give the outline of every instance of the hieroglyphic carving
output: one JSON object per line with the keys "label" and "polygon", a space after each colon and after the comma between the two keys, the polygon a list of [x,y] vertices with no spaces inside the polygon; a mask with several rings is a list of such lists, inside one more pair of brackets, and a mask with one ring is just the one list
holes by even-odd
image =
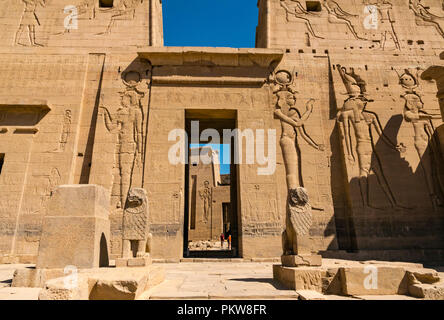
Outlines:
{"label": "hieroglyphic carving", "polygon": [[[277,98],[276,108],[274,114],[281,122],[282,132],[280,143],[286,171],[286,177],[288,192],[286,223],[286,230],[283,234],[284,254],[298,254],[297,234],[293,232],[299,228],[306,228],[306,225],[296,226],[292,224],[302,222],[292,217],[293,214],[311,215],[311,206],[308,201],[308,195],[305,189],[303,188],[298,156],[298,147],[297,136],[301,136],[308,144],[314,148],[323,151],[324,147],[316,143],[306,132],[304,124],[309,118],[313,110],[314,99],[310,99],[306,104],[305,111],[301,116],[295,105],[296,101],[295,78],[295,74],[284,70],[280,70],[270,76],[271,87]],[[297,207],[299,202],[293,196],[305,194],[303,207]],[[302,221],[309,221],[304,219]]]}
{"label": "hieroglyphic carving", "polygon": [[125,204],[127,195],[132,183],[132,178],[135,173],[139,173],[142,168],[142,163],[144,151],[144,133],[142,129],[144,119],[144,115],[141,100],[147,92],[140,86],[141,77],[139,73],[135,71],[127,72],[123,77],[123,81],[126,87],[124,91],[120,92],[121,100],[121,105],[113,119],[109,110],[101,104],[100,109],[104,110],[105,125],[109,132],[113,133],[117,133],[118,139],[118,162],[117,166],[119,170],[120,179],[113,184],[120,184],[120,201],[116,202],[117,208],[122,208]]}
{"label": "hieroglyphic carving", "polygon": [[[354,152],[352,146],[352,139],[350,131],[350,123],[354,131],[356,142],[356,150],[359,168],[359,180],[362,202],[364,207],[379,208],[370,203],[369,184],[368,176],[372,173],[376,175],[378,184],[383,191],[391,206],[395,208],[404,208],[396,200],[381,166],[381,158],[377,153],[375,149],[375,142],[373,138],[372,129],[374,129],[381,139],[391,148],[399,152],[405,152],[405,147],[402,143],[397,145],[390,140],[384,133],[378,117],[376,113],[365,110],[368,103],[374,100],[368,100],[362,86],[359,93],[357,91],[358,85],[354,83],[357,78],[347,76],[349,75],[342,66],[338,64],[337,68],[347,90],[348,97],[345,101],[337,116],[337,120],[341,125],[342,130],[345,142],[346,159],[349,163],[354,164],[355,160]],[[378,161],[372,161],[373,155]]]}
{"label": "hieroglyphic carving", "polygon": [[389,1],[385,0],[376,0],[376,2],[369,2],[368,0],[364,0],[364,4],[371,8],[371,6],[375,7],[378,12],[378,20],[377,29],[381,36],[380,41],[380,48],[385,51],[388,39],[391,38],[396,48],[396,49],[400,50],[400,45],[399,40],[397,34],[395,30],[395,21],[393,11],[393,5]]}
{"label": "hieroglyphic carving", "polygon": [[297,19],[303,21],[309,32],[314,38],[324,39],[324,38],[316,34],[310,21],[309,16],[318,16],[316,12],[307,11],[299,1],[293,0],[280,0],[280,5],[285,9],[286,13],[287,21],[289,21],[289,15],[293,16]]}
{"label": "hieroglyphic carving", "polygon": [[405,90],[405,94],[401,96],[405,100],[405,104],[403,112],[404,120],[412,124],[414,131],[414,144],[420,160],[420,165],[423,171],[430,197],[434,207],[443,206],[444,202],[442,198],[443,194],[436,174],[433,173],[436,168],[436,161],[438,153],[434,142],[432,138],[434,134],[435,128],[431,119],[441,119],[441,114],[431,114],[424,110],[424,103],[420,95],[416,90],[419,85],[419,77],[406,69],[402,75],[398,75],[400,80],[400,84]]}
{"label": "hieroglyphic carving", "polygon": [[359,15],[354,15],[347,12],[342,9],[337,2],[330,0],[323,0],[322,5],[328,13],[328,21],[333,24],[345,24],[350,31],[356,39],[363,40],[367,40],[359,36],[358,35],[350,19],[351,18],[355,18]]}
{"label": "hieroglyphic carving", "polygon": [[212,203],[212,188],[209,187],[209,181],[205,181],[204,183],[204,187],[203,189],[199,191],[199,195],[203,202],[203,222],[206,223],[209,221],[209,216],[211,215]]}
{"label": "hieroglyphic carving", "polygon": [[23,32],[27,27],[29,42],[30,46],[43,46],[36,42],[36,34],[35,29],[36,25],[40,26],[41,24],[37,15],[36,10],[39,5],[45,8],[46,4],[46,0],[22,0],[24,6],[24,10],[21,19],[19,27],[15,35],[14,41],[14,45],[25,45],[20,43],[20,39]]}
{"label": "hieroglyphic carving", "polygon": [[444,20],[444,17],[438,16],[433,14],[422,4],[422,0],[409,0],[409,8],[414,12],[416,19],[416,24],[419,26],[431,26],[435,28],[442,37],[444,37],[444,32],[442,27],[438,21],[440,20]]}
{"label": "hieroglyphic carving", "polygon": [[147,192],[141,188],[131,188],[129,191],[123,217],[123,235],[122,258],[131,258],[131,241],[137,241],[137,257],[144,257],[151,249],[151,242],[152,236],[149,232],[148,221],[148,207]]}

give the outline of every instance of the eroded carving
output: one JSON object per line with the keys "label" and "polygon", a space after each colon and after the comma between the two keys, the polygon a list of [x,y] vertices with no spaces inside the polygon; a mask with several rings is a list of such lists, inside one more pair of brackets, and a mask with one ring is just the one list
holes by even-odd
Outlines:
{"label": "eroded carving", "polygon": [[143,126],[144,117],[141,99],[145,96],[145,92],[140,88],[140,82],[141,78],[139,73],[132,71],[124,75],[123,79],[126,89],[120,93],[121,97],[121,105],[114,117],[110,113],[109,109],[101,104],[100,109],[104,110],[105,125],[109,132],[118,134],[118,145],[117,166],[119,170],[120,180],[113,182],[120,185],[120,201],[117,202],[117,208],[121,208],[126,202],[126,197],[131,186],[133,174],[137,170],[141,170],[144,151],[144,143],[142,126]]}
{"label": "eroded carving", "polygon": [[358,35],[350,19],[359,17],[358,15],[354,15],[347,12],[343,10],[337,2],[330,0],[323,0],[322,5],[328,13],[328,21],[333,24],[345,24],[350,31],[356,39],[363,40],[367,40],[359,36]]}
{"label": "eroded carving", "polygon": [[20,42],[21,35],[26,28],[28,32],[29,46],[44,46],[36,42],[36,34],[35,30],[36,26],[40,26],[41,24],[39,19],[36,13],[37,6],[46,7],[46,0],[22,0],[24,6],[24,10],[21,19],[19,27],[15,35],[14,41],[14,45],[26,45]]}
{"label": "eroded carving", "polygon": [[209,185],[209,181],[205,181],[204,183],[204,187],[203,189],[199,191],[199,195],[203,202],[204,202],[203,209],[203,218],[202,222],[207,223],[209,219],[209,216],[211,216],[212,198],[212,189]]}
{"label": "eroded carving", "polygon": [[405,90],[405,94],[401,96],[405,101],[403,113],[404,120],[412,124],[414,131],[414,144],[420,160],[420,165],[423,171],[431,200],[434,207],[443,206],[444,202],[442,198],[443,192],[434,170],[437,164],[436,160],[439,154],[433,140],[435,128],[431,119],[441,119],[441,114],[431,114],[424,110],[424,103],[420,95],[416,91],[419,85],[419,77],[411,72],[406,68],[402,75],[398,75],[400,80],[400,84]]}
{"label": "eroded carving", "polygon": [[144,257],[147,253],[151,252],[151,242],[152,236],[149,232],[148,217],[149,212],[148,205],[147,192],[141,188],[133,188],[130,189],[125,207],[123,218],[123,233],[122,258],[131,258],[131,242],[136,242],[135,246],[137,249],[136,257]]}
{"label": "eroded carving", "polygon": [[433,14],[422,4],[422,0],[409,0],[409,8],[414,12],[416,19],[416,24],[419,26],[430,26],[434,27],[441,36],[444,37],[444,32],[442,27],[439,22],[439,21],[444,19],[444,17],[438,16]]}
{"label": "eroded carving", "polygon": [[284,255],[293,255],[298,254],[299,250],[298,246],[298,237],[309,235],[309,231],[312,224],[312,213],[307,190],[299,186],[298,188],[289,190],[288,199],[288,210],[286,222],[286,229],[283,236],[283,247]]}
{"label": "eroded carving", "polygon": [[380,41],[380,47],[383,51],[386,49],[388,40],[391,38],[397,50],[401,50],[399,40],[397,34],[395,30],[395,21],[393,11],[393,4],[386,0],[378,0],[374,2],[367,3],[367,1],[364,3],[375,7],[378,12],[378,20],[377,29],[381,36]]}
{"label": "eroded carving", "polygon": [[[368,99],[363,86],[359,87],[354,81],[356,76],[350,77],[345,68],[338,64],[337,68],[347,90],[348,97],[345,101],[337,116],[337,121],[341,124],[341,128],[344,136],[347,162],[355,164],[355,153],[356,151],[359,168],[359,182],[363,207],[380,208],[370,203],[369,183],[368,178],[371,173],[375,174],[380,187],[393,208],[405,208],[397,202],[381,166],[381,157],[376,153],[373,131],[391,148],[399,152],[405,152],[405,146],[401,142],[398,146],[390,140],[383,132],[382,126],[376,113],[365,110],[368,103],[374,101]],[[355,152],[353,151],[351,131],[350,128],[353,128],[356,142]],[[376,157],[377,161],[372,161],[372,157]]]}
{"label": "eroded carving", "polygon": [[[122,0],[117,2],[117,5],[109,9],[112,13],[109,24],[104,32],[98,34],[106,34],[110,34],[112,29],[115,24],[117,20],[133,20],[135,17],[136,9],[138,5],[143,3],[144,0]],[[107,8],[103,10],[108,10]]]}
{"label": "eroded carving", "polygon": [[289,21],[289,16],[292,15],[297,19],[303,21],[309,32],[314,38],[324,39],[324,38],[316,34],[314,30],[310,20],[308,17],[313,16],[318,16],[318,14],[314,12],[310,12],[306,10],[300,2],[295,0],[280,0],[280,5],[285,9],[286,13],[287,21]]}

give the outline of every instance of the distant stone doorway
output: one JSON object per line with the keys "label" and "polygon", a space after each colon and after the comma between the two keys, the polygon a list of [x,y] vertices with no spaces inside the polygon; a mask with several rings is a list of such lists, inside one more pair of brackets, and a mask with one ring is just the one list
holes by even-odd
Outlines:
{"label": "distant stone doorway", "polygon": [[[188,155],[188,161],[185,172],[185,196],[184,257],[221,258],[240,257],[239,244],[237,193],[237,167],[234,163],[234,138],[225,144],[222,140],[224,129],[235,130],[235,112],[219,111],[186,111],[186,129],[189,138],[187,147]],[[198,136],[207,129],[213,129],[220,134],[221,140],[194,141],[191,135],[198,132]],[[230,238],[232,243],[227,243]]]}

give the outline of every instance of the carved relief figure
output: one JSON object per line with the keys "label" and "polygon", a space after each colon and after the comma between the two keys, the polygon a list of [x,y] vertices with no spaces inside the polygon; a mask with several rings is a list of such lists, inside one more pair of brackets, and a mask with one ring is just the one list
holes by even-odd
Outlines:
{"label": "carved relief figure", "polygon": [[324,147],[316,143],[306,132],[304,124],[309,118],[312,112],[313,108],[314,99],[310,99],[306,104],[305,111],[301,116],[296,106],[296,91],[294,87],[295,75],[287,71],[281,70],[270,76],[273,92],[277,97],[276,109],[274,113],[277,118],[281,121],[282,133],[280,140],[281,148],[285,166],[288,194],[286,224],[286,230],[283,235],[283,240],[284,254],[298,254],[297,246],[296,235],[304,235],[301,231],[310,227],[311,223],[311,206],[308,201],[308,196],[306,191],[301,185],[301,175],[298,156],[298,147],[297,136],[302,137],[308,144],[314,148],[322,151]]}
{"label": "carved relief figure", "polygon": [[128,192],[131,186],[132,176],[134,169],[142,166],[143,142],[142,126],[144,118],[140,99],[144,96],[133,88],[126,88],[128,89],[121,93],[121,107],[118,109],[114,119],[108,109],[102,105],[100,107],[104,111],[105,124],[108,131],[118,134],[118,166],[120,174],[120,203],[116,204],[118,208],[124,206]]}
{"label": "carved relief figure", "polygon": [[395,23],[394,15],[392,11],[393,5],[386,0],[378,0],[370,4],[377,8],[378,14],[378,23],[377,27],[378,33],[379,31],[381,35],[380,44],[380,48],[384,50],[386,47],[388,39],[392,38],[392,40],[395,45],[396,49],[400,50],[400,45],[398,37],[394,27]]}
{"label": "carved relief figure", "polygon": [[203,208],[204,209],[203,222],[207,223],[209,221],[209,217],[211,212],[212,200],[212,190],[209,186],[209,182],[205,180],[204,185],[204,189],[200,190],[199,193],[200,198],[202,199],[204,203]]}
{"label": "carved relief figure", "polygon": [[135,17],[136,8],[139,3],[143,3],[143,0],[122,0],[118,2],[117,6],[111,9],[113,12],[109,23],[105,32],[99,34],[110,34],[112,28],[117,20],[123,20],[134,19]]}
{"label": "carved relief figure", "polygon": [[356,39],[362,40],[366,40],[365,38],[359,37],[357,33],[350,20],[350,18],[355,18],[359,15],[354,15],[347,12],[342,9],[337,2],[330,0],[323,0],[322,5],[328,13],[328,22],[335,24],[345,24],[350,31]]}
{"label": "carved relief figure", "polygon": [[321,39],[325,39],[323,37],[319,36],[315,33],[311,23],[308,17],[306,16],[317,16],[318,14],[311,12],[307,11],[299,1],[293,0],[280,0],[280,5],[285,9],[287,18],[287,21],[289,21],[289,15],[293,15],[296,19],[301,20],[303,21],[309,32],[313,37]]}
{"label": "carved relief figure", "polygon": [[443,29],[441,25],[438,21],[444,19],[444,18],[433,14],[429,12],[428,8],[423,5],[421,0],[409,0],[409,7],[414,13],[416,17],[416,21],[417,25],[422,26],[433,26],[443,38],[444,37],[444,33]]}
{"label": "carved relief figure", "polygon": [[147,194],[145,190],[141,188],[131,188],[129,192],[123,216],[123,234],[122,257],[125,258],[131,258],[131,242],[136,242],[137,253],[136,257],[144,257],[147,253],[151,251],[151,242],[152,236],[149,232],[148,219],[148,207]]}
{"label": "carved relief figure", "polygon": [[46,204],[50,198],[52,193],[57,186],[60,185],[61,181],[61,176],[59,170],[56,168],[52,168],[50,173],[46,178],[43,191],[41,194],[40,204],[40,208],[38,211],[41,209],[45,210],[46,208]]}
{"label": "carved relief figure", "polygon": [[431,119],[441,119],[441,114],[430,114],[424,110],[424,104],[420,95],[416,93],[414,89],[418,87],[418,78],[412,74],[409,70],[405,70],[404,74],[400,75],[400,83],[402,87],[406,89],[406,93],[401,97],[405,99],[405,104],[403,112],[404,120],[412,124],[414,131],[414,144],[420,160],[420,165],[423,171],[427,185],[431,200],[435,208],[438,206],[443,206],[442,192],[438,186],[440,185],[439,181],[434,181],[435,176],[433,170],[436,165],[434,162],[437,154],[434,143],[432,139],[435,129]]}
{"label": "carved relief figure", "polygon": [[65,149],[70,133],[71,128],[72,118],[71,110],[66,110],[65,112],[61,135],[60,139],[59,150],[63,152]]}
{"label": "carved relief figure", "polygon": [[36,42],[36,36],[35,29],[36,25],[40,26],[41,24],[36,14],[36,10],[39,5],[45,8],[46,4],[46,0],[21,0],[24,4],[24,10],[23,14],[21,18],[20,24],[15,36],[14,43],[16,45],[24,45],[20,41],[21,36],[24,30],[27,29],[28,33],[29,42],[31,46],[43,46]]}
{"label": "carved relief figure", "polygon": [[[346,86],[349,96],[345,101],[343,106],[337,116],[337,120],[342,126],[344,136],[346,151],[346,156],[349,162],[354,163],[355,161],[354,153],[352,149],[352,140],[350,130],[350,124],[354,131],[356,142],[356,151],[358,159],[359,171],[359,182],[363,206],[380,209],[370,203],[369,184],[368,177],[371,173],[375,174],[378,184],[393,208],[405,208],[398,204],[391,189],[380,164],[381,160],[375,149],[375,142],[373,139],[372,129],[374,129],[381,139],[391,148],[399,152],[405,152],[405,148],[402,143],[397,145],[390,140],[384,133],[378,117],[375,113],[364,110],[368,103],[373,101],[366,98],[363,91],[356,97],[355,87],[351,86],[351,90]],[[350,80],[344,79],[344,70],[341,65],[336,65],[345,85]],[[376,157],[377,161],[372,162],[372,156]]]}

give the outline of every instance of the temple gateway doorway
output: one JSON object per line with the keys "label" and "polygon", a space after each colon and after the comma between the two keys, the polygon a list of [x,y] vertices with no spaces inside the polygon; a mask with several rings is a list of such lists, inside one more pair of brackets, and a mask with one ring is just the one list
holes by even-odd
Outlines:
{"label": "temple gateway doorway", "polygon": [[[185,183],[184,258],[229,258],[240,257],[239,246],[239,218],[237,201],[238,187],[238,169],[234,159],[234,138],[223,139],[224,130],[233,131],[236,127],[236,110],[187,110],[185,127],[189,138],[186,147],[188,159],[185,170]],[[210,138],[197,141],[192,139],[192,135],[201,137],[202,132],[208,132],[208,128],[219,134],[220,140]]]}

